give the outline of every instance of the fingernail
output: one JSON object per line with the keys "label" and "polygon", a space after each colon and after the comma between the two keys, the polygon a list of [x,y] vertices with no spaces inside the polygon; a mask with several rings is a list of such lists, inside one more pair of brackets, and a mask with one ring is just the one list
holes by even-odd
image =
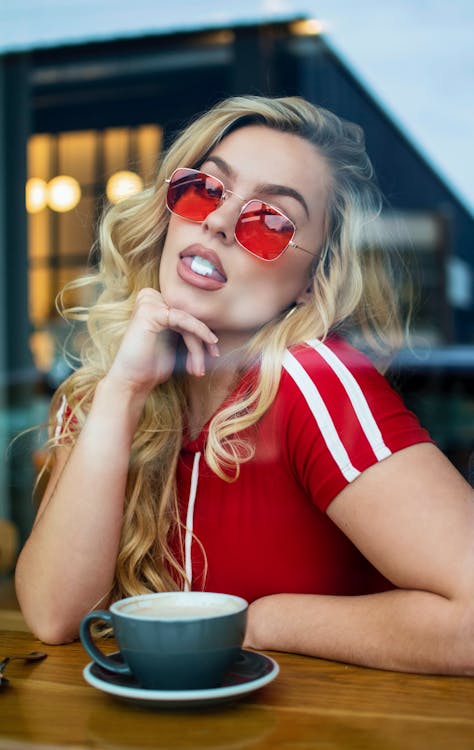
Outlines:
{"label": "fingernail", "polygon": [[218,357],[220,356],[220,352],[219,347],[215,344],[210,344],[209,347],[209,353],[214,357]]}
{"label": "fingernail", "polygon": [[212,343],[214,343],[214,344],[218,342],[218,337],[214,334],[212,334]]}

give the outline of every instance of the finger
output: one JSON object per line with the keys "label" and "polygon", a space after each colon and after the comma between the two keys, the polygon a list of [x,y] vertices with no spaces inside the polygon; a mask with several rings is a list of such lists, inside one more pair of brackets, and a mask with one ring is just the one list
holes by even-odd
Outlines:
{"label": "finger", "polygon": [[149,322],[147,327],[156,332],[155,329],[162,330],[170,327],[170,308],[159,293],[151,289],[142,289],[137,295],[134,312],[134,317],[140,318]]}
{"label": "finger", "polygon": [[206,346],[207,350],[212,357],[220,357],[220,350],[217,344],[206,344]]}
{"label": "finger", "polygon": [[205,323],[186,312],[176,308],[170,307],[167,316],[168,327],[176,331],[182,335],[187,334],[191,334],[207,344],[217,344],[218,338],[208,327]]}
{"label": "finger", "polygon": [[200,365],[195,363],[192,353],[188,351],[186,355],[186,360],[185,364],[186,372],[190,375],[196,376],[197,377],[201,377],[205,374],[205,370],[201,369]]}
{"label": "finger", "polygon": [[204,347],[202,341],[193,335],[185,333],[182,337],[187,349],[186,364],[186,371],[190,374],[200,377],[205,374],[205,356]]}
{"label": "finger", "polygon": [[194,375],[192,357],[191,353],[188,351],[186,355],[186,360],[185,364],[186,372],[191,375]]}
{"label": "finger", "polygon": [[169,306],[161,294],[157,290],[150,288],[143,288],[138,292],[136,300],[136,307],[138,312],[148,318],[153,327],[157,326],[161,329],[168,328],[172,329],[181,334],[188,332],[203,340],[207,344],[216,344],[218,340],[217,336],[213,332],[207,325],[192,315],[180,309]]}

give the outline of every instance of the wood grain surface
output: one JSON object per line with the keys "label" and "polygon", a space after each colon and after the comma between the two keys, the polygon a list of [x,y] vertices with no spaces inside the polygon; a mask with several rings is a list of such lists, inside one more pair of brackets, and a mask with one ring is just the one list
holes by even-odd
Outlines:
{"label": "wood grain surface", "polygon": [[[289,654],[270,654],[280,663],[281,671],[275,681],[256,692],[230,703],[198,710],[169,710],[142,708],[98,691],[85,682],[81,672],[90,659],[79,643],[57,646],[44,646],[27,632],[1,630],[0,635],[0,657],[8,654],[43,649],[49,654],[47,660],[34,664],[13,661],[8,667],[9,686],[0,690],[0,750],[17,750],[24,748],[99,748],[103,750],[134,750],[138,748],[169,748],[173,750],[237,750],[242,748],[304,750],[311,748],[376,750],[419,749],[473,750],[474,746],[474,678],[411,675],[367,669]],[[116,645],[110,640],[106,648],[115,651]]]}

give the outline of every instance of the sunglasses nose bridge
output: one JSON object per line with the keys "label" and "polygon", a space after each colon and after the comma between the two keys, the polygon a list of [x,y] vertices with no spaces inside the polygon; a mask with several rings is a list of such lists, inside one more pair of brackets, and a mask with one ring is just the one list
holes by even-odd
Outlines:
{"label": "sunglasses nose bridge", "polygon": [[[203,223],[211,232],[215,232],[228,239],[229,241],[234,239],[236,227],[242,212],[244,199],[233,191],[225,190],[222,195],[218,203],[209,213],[204,220]],[[232,201],[231,197],[236,197],[238,201]]]}
{"label": "sunglasses nose bridge", "polygon": [[230,213],[230,217],[232,217],[232,229],[235,233],[236,226],[246,206],[248,201],[243,197],[234,191],[227,189],[225,189],[220,200],[219,204],[216,208],[217,211],[220,207],[233,197],[237,199],[235,203],[231,201],[233,203],[232,210]]}
{"label": "sunglasses nose bridge", "polygon": [[221,201],[221,202],[225,202],[226,201],[228,196],[235,196],[243,205],[246,201],[246,199],[239,194],[229,189],[224,189],[222,194]]}

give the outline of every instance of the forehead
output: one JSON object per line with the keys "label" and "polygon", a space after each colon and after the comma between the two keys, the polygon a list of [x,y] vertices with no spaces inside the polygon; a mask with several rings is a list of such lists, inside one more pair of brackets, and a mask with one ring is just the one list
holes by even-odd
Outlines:
{"label": "forehead", "polygon": [[213,148],[208,157],[211,161],[214,155],[225,161],[229,168],[232,177],[248,184],[274,183],[291,187],[306,193],[308,199],[321,197],[321,193],[327,194],[330,181],[329,167],[325,159],[310,142],[298,135],[279,131],[264,125],[247,125],[232,132]]}

